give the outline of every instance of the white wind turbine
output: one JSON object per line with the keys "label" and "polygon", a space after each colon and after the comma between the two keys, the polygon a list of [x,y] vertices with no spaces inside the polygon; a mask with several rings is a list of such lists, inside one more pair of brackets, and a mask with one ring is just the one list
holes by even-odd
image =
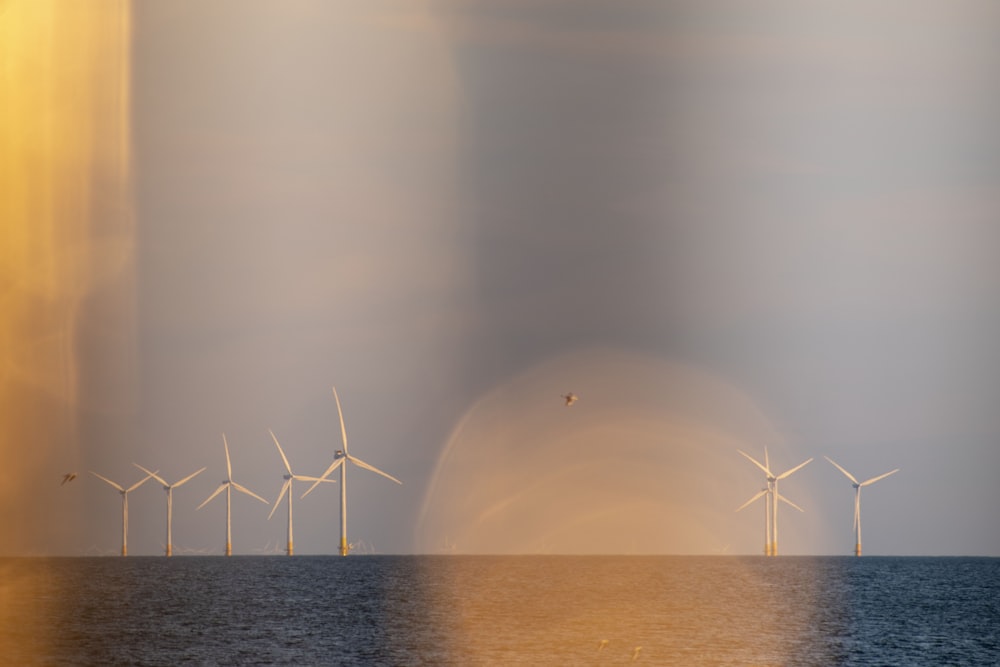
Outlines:
{"label": "white wind turbine", "polygon": [[838,464],[828,457],[824,456],[827,460],[845,475],[852,483],[855,493],[854,516],[855,546],[855,555],[860,556],[862,552],[860,509],[860,493],[861,487],[869,485],[899,471],[899,468],[875,477],[869,479],[863,482],[858,482],[857,479]]}
{"label": "white wind turbine", "polygon": [[128,513],[128,493],[134,490],[150,479],[153,475],[148,475],[127,489],[109,479],[102,476],[95,472],[91,471],[91,474],[106,482],[118,491],[122,497],[122,543],[121,556],[127,556]]}
{"label": "white wind turbine", "polygon": [[266,504],[269,504],[266,500],[248,489],[232,480],[231,464],[227,441],[225,435],[223,434],[224,445],[227,464],[227,477],[221,484],[197,509],[199,510],[225,489],[226,491],[227,500],[226,529],[226,535],[225,556],[232,556],[231,537],[231,492],[233,488],[241,492],[257,499]]}
{"label": "white wind turbine", "polygon": [[135,466],[161,483],[166,493],[167,505],[166,539],[165,554],[168,557],[172,556],[172,493],[173,489],[182,485],[202,472],[206,469],[204,467],[177,482],[170,484],[154,472],[148,470],[142,466],[134,463]]}
{"label": "white wind turbine", "polygon": [[[736,510],[736,512],[741,511],[761,497],[765,497],[765,508],[764,515],[765,519],[764,526],[764,556],[770,556],[771,534],[771,486],[769,481],[766,487],[753,496]],[[765,467],[769,467],[768,455],[766,445],[764,451]]]}
{"label": "white wind turbine", "polygon": [[786,478],[812,461],[812,458],[776,476],[770,470],[765,447],[765,464],[762,464],[741,450],[736,450],[767,474],[767,487],[738,509],[745,507],[762,496],[766,496],[768,512],[770,519],[770,529],[768,532],[767,521],[765,527],[765,555],[777,556],[778,535],[777,524],[777,506],[779,500],[802,512],[802,509],[780,494],[778,490],[778,481]]}
{"label": "white wind turbine", "polygon": [[[349,551],[349,545],[347,541],[346,466],[345,461],[376,473],[397,483],[402,484],[400,480],[349,454],[343,416],[338,395],[334,386],[333,393],[336,401],[342,436],[343,449],[336,452],[334,461],[319,479],[323,480],[340,466],[341,498],[340,506],[341,510],[340,523],[341,530],[340,543],[340,556],[346,556]],[[317,481],[304,493],[303,498],[321,482]]]}
{"label": "white wind turbine", "polygon": [[320,482],[326,482],[335,483],[337,480],[325,479],[309,476],[297,475],[292,472],[289,462],[278,441],[274,433],[269,429],[271,436],[275,443],[287,471],[283,478],[285,482],[281,489],[280,493],[272,510],[268,517],[269,520],[273,515],[286,493],[288,494],[287,546],[286,551],[288,556],[293,556],[293,494],[292,485],[294,480]]}

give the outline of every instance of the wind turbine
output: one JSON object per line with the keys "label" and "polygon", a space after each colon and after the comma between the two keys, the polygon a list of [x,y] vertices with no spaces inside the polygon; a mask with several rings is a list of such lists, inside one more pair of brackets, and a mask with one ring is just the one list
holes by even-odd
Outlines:
{"label": "wind turbine", "polygon": [[[398,484],[403,484],[400,480],[349,454],[343,416],[338,395],[334,386],[333,393],[336,401],[342,436],[343,450],[338,450],[335,454],[335,459],[324,473],[320,479],[325,480],[335,469],[340,468],[341,496],[340,506],[341,510],[340,525],[341,529],[340,544],[340,556],[346,556],[350,549],[347,539],[346,473],[346,461],[390,479]],[[303,494],[303,498],[315,488],[321,481],[317,481]]]}
{"label": "wind turbine", "polygon": [[226,535],[225,556],[232,556],[231,537],[231,492],[233,488],[241,492],[257,499],[266,504],[269,504],[266,500],[248,489],[232,480],[231,462],[226,438],[223,432],[224,447],[226,455],[227,467],[227,477],[221,484],[197,509],[199,510],[224,490],[226,490],[227,502]]}
{"label": "wind turbine", "polygon": [[121,556],[127,556],[128,511],[128,493],[134,490],[140,486],[154,475],[150,474],[127,489],[109,479],[102,476],[95,472],[91,471],[93,475],[104,481],[119,491],[122,497],[122,543]]}
{"label": "wind turbine", "polygon": [[325,479],[309,476],[297,475],[292,472],[289,462],[278,441],[274,433],[269,428],[269,432],[281,456],[287,472],[284,476],[285,483],[282,487],[278,498],[268,517],[269,521],[273,515],[286,493],[286,491],[288,495],[287,547],[286,552],[288,556],[293,556],[293,494],[292,485],[294,480],[320,482],[326,482],[335,483],[337,480]]}
{"label": "wind turbine", "polygon": [[858,482],[857,479],[838,464],[828,457],[824,456],[827,460],[845,475],[852,483],[855,493],[854,515],[855,545],[855,556],[861,556],[862,550],[860,510],[860,495],[861,487],[869,485],[899,471],[899,468],[875,477],[869,479],[863,482]]}
{"label": "wind turbine", "polygon": [[165,555],[168,557],[172,556],[172,490],[180,486],[205,470],[204,467],[177,482],[170,484],[154,472],[152,472],[140,465],[133,463],[136,467],[145,472],[162,484],[166,493],[167,503],[167,514]]}
{"label": "wind turbine", "polygon": [[[736,510],[736,512],[741,511],[761,497],[765,497],[765,510],[764,515],[765,519],[764,526],[764,556],[770,556],[771,534],[771,485],[768,480],[766,487],[753,496]],[[765,467],[769,467],[768,455],[766,445],[764,451]]]}
{"label": "wind turbine", "polygon": [[[752,498],[739,509],[741,509],[762,496],[766,496],[770,519],[770,538],[765,544],[765,555],[777,556],[778,535],[777,524],[777,506],[779,500],[802,512],[802,509],[780,494],[778,490],[778,481],[789,476],[806,465],[814,459],[811,458],[779,475],[774,475],[770,470],[765,447],[765,465],[761,463],[741,450],[736,450],[767,474],[767,487]],[[767,527],[765,533],[767,539]]]}

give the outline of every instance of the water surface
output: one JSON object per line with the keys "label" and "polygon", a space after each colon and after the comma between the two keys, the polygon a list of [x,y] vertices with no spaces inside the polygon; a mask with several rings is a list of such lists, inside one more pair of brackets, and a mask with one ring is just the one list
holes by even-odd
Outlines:
{"label": "water surface", "polygon": [[785,557],[357,556],[348,557],[184,557],[0,559],[0,647],[8,664],[251,665],[291,664],[462,665],[555,664],[762,665],[1000,665],[1000,558]]}

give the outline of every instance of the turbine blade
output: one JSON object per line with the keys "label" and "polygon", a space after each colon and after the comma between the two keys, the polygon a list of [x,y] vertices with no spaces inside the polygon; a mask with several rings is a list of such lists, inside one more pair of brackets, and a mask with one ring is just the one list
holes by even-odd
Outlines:
{"label": "turbine blade", "polygon": [[227,465],[227,479],[231,479],[232,476],[230,454],[229,455],[228,445],[225,434],[223,433],[224,446],[225,450]]}
{"label": "turbine blade", "polygon": [[791,501],[789,500],[779,493],[777,495],[780,500],[785,503],[801,512],[804,512],[804,510]]}
{"label": "turbine blade", "polygon": [[741,450],[738,449],[737,451],[746,458],[763,471],[767,475],[770,477],[772,475],[767,466],[763,465],[756,460],[752,457]]}
{"label": "turbine blade", "polygon": [[768,489],[764,489],[752,497],[737,509],[736,512],[740,511],[751,504],[758,499],[768,493]]}
{"label": "turbine blade", "polygon": [[333,391],[338,411],[338,415],[340,423],[342,437],[342,441],[345,454],[347,454],[348,450],[346,432],[340,401],[335,387],[334,385]]}
{"label": "turbine blade", "polygon": [[107,478],[104,477],[95,472],[90,471],[93,475],[104,481],[112,486],[121,492],[125,492],[125,489],[123,487]]}
{"label": "turbine blade", "polygon": [[213,494],[212,494],[195,509],[200,510],[204,506],[213,499],[220,493],[228,486],[229,482],[227,482],[220,485]]}
{"label": "turbine blade", "polygon": [[181,480],[175,483],[171,488],[176,488],[190,480],[202,472],[207,469],[204,467],[199,470],[195,472]]}
{"label": "turbine blade", "polygon": [[289,475],[293,475],[290,465],[275,435],[271,429],[268,429],[271,436],[280,454],[287,471],[288,471]]}
{"label": "turbine blade", "polygon": [[131,492],[143,484],[154,476],[153,474],[148,474],[148,475],[127,489],[127,492]]}
{"label": "turbine blade", "polygon": [[265,504],[270,504],[265,499],[239,484],[231,481],[232,486],[237,490],[243,493],[251,496],[259,500]]}
{"label": "turbine blade", "polygon": [[396,478],[357,458],[350,455],[345,452],[345,457],[353,463],[358,466],[376,473],[399,484],[403,483]]}
{"label": "turbine blade", "polygon": [[766,445],[765,444],[764,451],[764,456],[765,460],[764,464],[767,469],[769,470],[769,460],[768,453]]}
{"label": "turbine blade", "polygon": [[319,482],[335,483],[338,481],[335,479],[323,478],[319,477],[300,475],[292,475],[293,479],[300,481]]}
{"label": "turbine blade", "polygon": [[789,476],[809,463],[814,459],[810,458],[797,466],[793,468],[788,470],[780,475],[776,477],[776,480],[780,480],[785,478]]}
{"label": "turbine blade", "polygon": [[898,468],[891,471],[870,479],[865,481],[860,484],[860,486],[865,486],[873,483],[891,475],[901,470]]}
{"label": "turbine blade", "polygon": [[289,490],[291,480],[286,480],[276,501],[268,517],[268,521],[272,517],[277,508],[280,504],[285,495]]}
{"label": "turbine blade", "polygon": [[849,479],[855,484],[858,484],[858,482],[853,475],[848,472],[841,466],[827,456],[823,456],[827,460],[845,475]]}
{"label": "turbine blade", "polygon": [[169,484],[155,473],[136,463],[133,463],[133,465],[149,475],[165,486],[169,486]]}
{"label": "turbine blade", "polygon": [[[338,458],[331,464],[329,468],[325,471],[320,479],[325,480],[329,474],[336,470],[339,466],[343,464],[346,458]],[[303,498],[311,492],[321,482],[317,481],[303,494],[300,498]]]}

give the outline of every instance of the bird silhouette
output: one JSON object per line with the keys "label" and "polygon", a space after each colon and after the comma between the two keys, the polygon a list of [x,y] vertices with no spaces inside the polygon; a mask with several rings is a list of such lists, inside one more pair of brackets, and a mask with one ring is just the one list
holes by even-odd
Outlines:
{"label": "bird silhouette", "polygon": [[578,396],[571,392],[570,392],[562,396],[565,401],[565,406],[568,407],[572,406],[578,399]]}
{"label": "bird silhouette", "polygon": [[73,472],[69,473],[66,473],[63,477],[62,481],[59,485],[64,485],[65,483],[73,481],[77,477],[77,473]]}

